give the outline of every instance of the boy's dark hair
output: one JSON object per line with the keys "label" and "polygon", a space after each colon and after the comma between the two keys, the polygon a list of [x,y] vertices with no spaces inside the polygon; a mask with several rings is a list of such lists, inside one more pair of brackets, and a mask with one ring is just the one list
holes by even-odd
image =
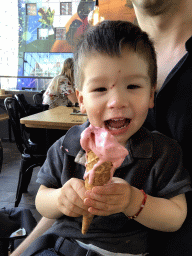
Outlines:
{"label": "boy's dark hair", "polygon": [[157,71],[156,56],[153,44],[146,33],[142,31],[139,27],[130,22],[126,21],[104,21],[95,26],[90,28],[78,41],[74,55],[74,66],[75,84],[78,90],[82,90],[82,85],[84,80],[84,76],[83,72],[85,63],[85,59],[91,54],[96,53],[106,54],[112,57],[115,56],[121,56],[121,49],[125,46],[132,51],[137,53],[147,61],[149,66],[149,74],[151,81],[151,86],[156,86],[157,75]]}

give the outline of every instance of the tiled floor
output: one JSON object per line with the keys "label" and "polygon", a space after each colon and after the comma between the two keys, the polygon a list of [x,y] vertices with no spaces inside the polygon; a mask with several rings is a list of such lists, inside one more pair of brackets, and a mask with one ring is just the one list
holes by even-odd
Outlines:
{"label": "tiled floor", "polygon": [[[4,207],[9,208],[15,207],[14,206],[14,204],[17,186],[19,174],[20,164],[21,155],[16,146],[15,143],[6,142],[2,142],[3,148],[3,164],[2,169],[0,175],[0,209]],[[20,203],[18,207],[31,209],[32,212],[37,221],[41,218],[40,214],[36,211],[34,203],[35,197],[36,194],[39,186],[36,182],[36,178],[39,168],[39,167],[35,168],[34,169],[31,181],[28,188],[28,193],[24,193]]]}

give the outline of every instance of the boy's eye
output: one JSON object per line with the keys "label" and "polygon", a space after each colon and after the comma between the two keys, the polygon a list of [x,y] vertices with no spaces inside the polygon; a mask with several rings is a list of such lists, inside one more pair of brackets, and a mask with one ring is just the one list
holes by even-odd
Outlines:
{"label": "boy's eye", "polygon": [[137,89],[141,87],[138,85],[131,84],[127,86],[127,89]]}
{"label": "boy's eye", "polygon": [[96,88],[95,91],[98,92],[103,92],[108,90],[104,87],[98,87],[100,88]]}

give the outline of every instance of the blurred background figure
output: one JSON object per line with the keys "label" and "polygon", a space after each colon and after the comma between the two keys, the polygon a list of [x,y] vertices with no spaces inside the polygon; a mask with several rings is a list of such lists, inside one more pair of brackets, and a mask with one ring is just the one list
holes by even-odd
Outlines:
{"label": "blurred background figure", "polygon": [[72,58],[67,58],[64,62],[62,70],[60,74],[53,79],[45,92],[43,96],[43,104],[45,104],[49,105],[49,109],[54,108],[58,106],[65,106],[74,104],[78,102],[75,94],[74,81],[74,63]]}

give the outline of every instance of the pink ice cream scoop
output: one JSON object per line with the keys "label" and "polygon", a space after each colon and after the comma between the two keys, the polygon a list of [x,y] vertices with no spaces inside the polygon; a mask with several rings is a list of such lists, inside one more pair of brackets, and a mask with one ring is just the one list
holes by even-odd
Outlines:
{"label": "pink ice cream scoop", "polygon": [[118,143],[117,139],[107,130],[103,128],[95,127],[91,125],[82,132],[80,142],[82,147],[86,152],[87,154],[91,149],[99,159],[99,161],[94,165],[93,169],[84,175],[84,180],[88,175],[90,185],[93,181],[94,177],[94,173],[97,167],[103,163],[106,162],[111,162],[112,164],[109,183],[111,180],[115,171],[123,162],[128,153],[127,149]]}

